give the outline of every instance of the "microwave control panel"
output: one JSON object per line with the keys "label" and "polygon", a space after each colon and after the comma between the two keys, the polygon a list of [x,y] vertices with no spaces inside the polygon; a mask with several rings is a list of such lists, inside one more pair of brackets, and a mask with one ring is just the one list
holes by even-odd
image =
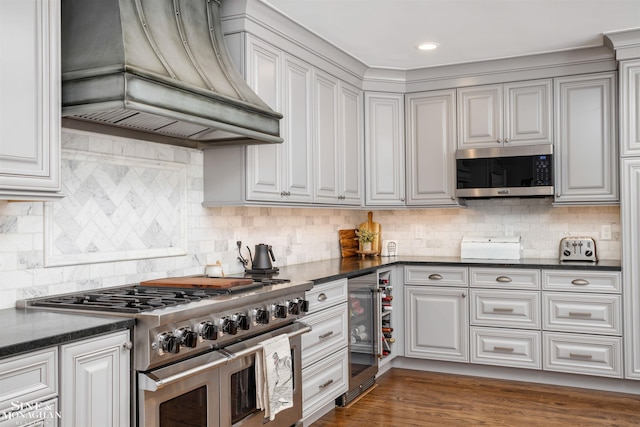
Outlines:
{"label": "microwave control panel", "polygon": [[552,155],[540,155],[534,157],[534,186],[549,186],[554,184],[552,178],[553,174],[552,167]]}

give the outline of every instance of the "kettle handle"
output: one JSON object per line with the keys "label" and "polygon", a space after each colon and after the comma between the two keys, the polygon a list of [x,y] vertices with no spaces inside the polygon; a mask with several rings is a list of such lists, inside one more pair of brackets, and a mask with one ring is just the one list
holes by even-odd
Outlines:
{"label": "kettle handle", "polygon": [[250,261],[251,259],[251,263],[253,266],[253,260],[252,253],[248,245],[247,248],[247,249],[249,253]]}
{"label": "kettle handle", "polygon": [[276,260],[272,249],[272,246],[268,246],[268,251],[273,262],[277,261]]}

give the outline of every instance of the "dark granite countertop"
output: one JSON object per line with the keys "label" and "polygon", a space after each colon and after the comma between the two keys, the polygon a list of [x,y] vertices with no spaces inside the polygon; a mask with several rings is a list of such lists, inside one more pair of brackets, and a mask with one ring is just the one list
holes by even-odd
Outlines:
{"label": "dark granite countertop", "polygon": [[281,267],[279,276],[294,278],[298,280],[310,280],[317,284],[368,273],[382,267],[398,265],[427,265],[464,266],[504,268],[532,268],[578,270],[615,271],[621,271],[621,264],[619,260],[602,260],[595,263],[589,262],[561,262],[556,259],[548,259],[534,258],[515,260],[463,259],[456,257],[397,256],[399,257],[367,257],[363,259],[359,257],[340,258]]}
{"label": "dark granite countertop", "polygon": [[0,310],[0,354],[0,358],[62,344],[80,339],[87,338],[104,333],[128,328],[134,325],[135,319],[107,317],[88,315],[71,314],[40,310],[17,308]]}

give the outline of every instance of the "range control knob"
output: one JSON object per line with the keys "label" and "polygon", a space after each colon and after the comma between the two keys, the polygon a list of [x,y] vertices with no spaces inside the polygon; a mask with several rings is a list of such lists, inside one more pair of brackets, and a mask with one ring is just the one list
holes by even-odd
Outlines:
{"label": "range control knob", "polygon": [[181,345],[187,347],[192,348],[196,347],[197,343],[197,334],[188,328],[181,328],[176,331],[176,335],[180,340]]}
{"label": "range control knob", "polygon": [[273,311],[275,317],[278,318],[286,318],[287,316],[287,309],[288,309],[287,305],[283,304],[275,304]]}
{"label": "range control knob", "polygon": [[247,315],[242,313],[239,313],[235,315],[235,320],[237,324],[237,327],[241,329],[242,330],[249,330],[250,326],[250,324],[249,319]]}
{"label": "range control knob", "polygon": [[177,354],[180,350],[180,340],[172,332],[166,332],[159,335],[158,339],[160,347],[163,352]]}
{"label": "range control knob", "polygon": [[301,307],[301,311],[305,313],[307,313],[309,310],[309,301],[304,299],[301,299],[300,301]]}
{"label": "range control knob", "polygon": [[298,300],[299,299],[293,299],[295,300],[289,302],[288,305],[288,312],[293,315],[297,315],[300,314],[300,304]]}
{"label": "range control knob", "polygon": [[567,249],[566,248],[563,252],[563,255],[566,256],[570,256],[571,254],[571,252]]}
{"label": "range control knob", "polygon": [[259,308],[255,310],[254,314],[256,323],[259,324],[268,324],[269,322],[269,311],[265,309]]}
{"label": "range control knob", "polygon": [[224,318],[220,320],[220,324],[222,332],[232,335],[236,335],[238,331],[238,327],[237,322],[233,320],[225,317],[226,318]]}
{"label": "range control knob", "polygon": [[201,337],[205,340],[216,340],[218,337],[218,330],[217,326],[210,321],[203,321],[198,326],[198,330]]}

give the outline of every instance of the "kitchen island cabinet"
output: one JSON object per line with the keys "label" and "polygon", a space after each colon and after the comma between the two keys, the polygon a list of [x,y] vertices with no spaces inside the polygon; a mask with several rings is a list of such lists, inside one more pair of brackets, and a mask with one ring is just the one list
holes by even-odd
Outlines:
{"label": "kitchen island cabinet", "polygon": [[619,204],[618,146],[616,136],[616,74],[611,72],[597,74],[554,78],[555,127],[555,147],[554,157],[555,179],[555,204],[580,205]]}
{"label": "kitchen island cabinet", "polygon": [[4,2],[0,3],[0,40],[12,40],[3,44],[0,65],[2,76],[0,83],[0,160],[0,199],[19,200],[50,200],[64,197],[60,192],[60,0],[25,0],[21,1]]}

